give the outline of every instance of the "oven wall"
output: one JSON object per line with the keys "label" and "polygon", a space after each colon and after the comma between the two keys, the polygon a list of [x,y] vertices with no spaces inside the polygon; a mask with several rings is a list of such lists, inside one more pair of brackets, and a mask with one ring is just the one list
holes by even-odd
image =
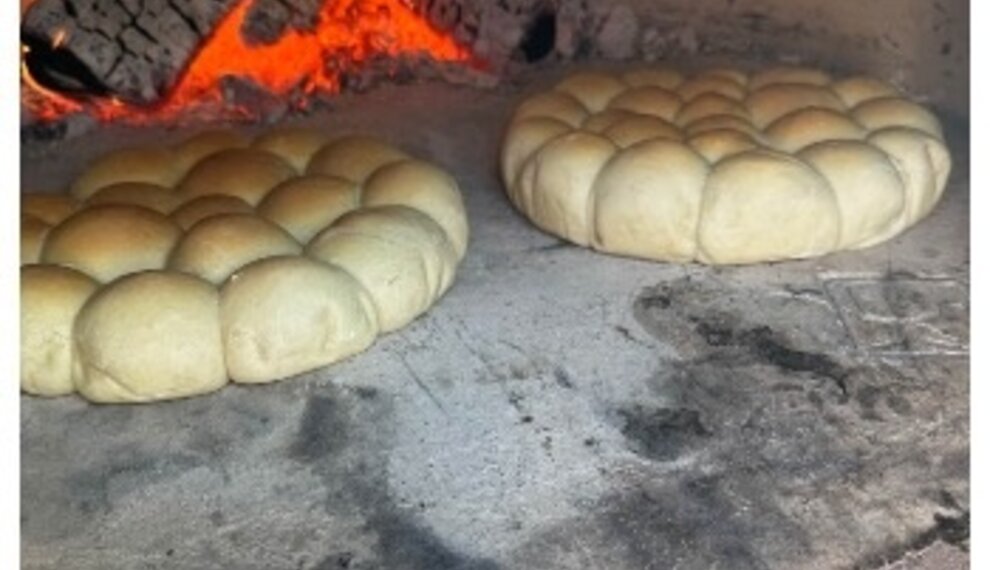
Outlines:
{"label": "oven wall", "polygon": [[969,4],[965,0],[626,0],[639,17],[641,35],[651,27],[662,30],[678,25],[696,38],[699,53],[766,54],[835,68],[872,73],[888,79],[943,110],[968,117],[969,97]]}

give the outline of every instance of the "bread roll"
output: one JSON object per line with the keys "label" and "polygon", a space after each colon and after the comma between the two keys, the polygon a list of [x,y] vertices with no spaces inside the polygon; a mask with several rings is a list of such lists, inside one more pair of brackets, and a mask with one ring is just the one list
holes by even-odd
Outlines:
{"label": "bread roll", "polygon": [[417,210],[427,215],[444,230],[459,260],[465,255],[468,241],[468,224],[463,202],[456,180],[439,168],[422,160],[407,160],[390,164],[379,169],[366,181],[361,201],[363,206],[371,207],[391,205],[403,205]]}
{"label": "bread roll", "polygon": [[616,253],[635,256],[652,255],[657,258],[673,261],[689,261],[696,255],[696,234],[703,192],[709,168],[704,159],[683,144],[665,140],[642,142],[628,149],[609,162],[598,176],[597,185],[598,191],[593,198],[598,221],[592,220],[596,246]]}
{"label": "bread roll", "polygon": [[642,115],[657,117],[668,122],[673,122],[684,102],[680,95],[676,92],[654,86],[643,86],[631,88],[616,96],[610,103],[610,108],[630,111]]}
{"label": "bread roll", "polygon": [[224,214],[205,219],[193,226],[176,245],[169,259],[168,268],[195,275],[216,285],[221,283],[233,272],[249,262],[266,257],[299,254],[302,249],[289,233],[273,223],[252,214]]}
{"label": "bread roll", "polygon": [[740,101],[746,96],[746,89],[736,79],[715,75],[699,75],[683,83],[676,89],[683,101],[689,102],[705,94],[717,94],[736,101]]}
{"label": "bread roll", "polygon": [[186,139],[174,147],[177,161],[177,167],[183,176],[189,171],[191,167],[205,158],[219,151],[238,148],[244,148],[250,145],[252,139],[246,135],[234,131],[217,129],[203,131]]}
{"label": "bread roll", "polygon": [[201,220],[217,215],[225,214],[252,213],[253,209],[247,202],[234,196],[219,194],[213,194],[192,199],[186,202],[172,212],[170,217],[186,231]]}
{"label": "bread roll", "polygon": [[259,215],[279,225],[287,231],[299,242],[305,244],[317,233],[345,213],[359,206],[359,187],[353,183],[337,177],[320,175],[308,175],[287,180],[274,188],[258,206],[257,210]]}
{"label": "bread roll", "polygon": [[221,150],[210,155],[194,165],[182,180],[176,190],[183,202],[197,197],[218,194],[233,196],[243,200],[252,206],[257,205],[270,190],[280,183],[296,175],[295,171],[291,165],[279,156],[258,149],[245,148]]}
{"label": "bread roll", "polygon": [[799,109],[814,107],[844,112],[846,108],[836,94],[827,88],[812,85],[790,84],[774,84],[751,91],[745,102],[753,124],[761,129],[766,127],[779,118]]}
{"label": "bread roll", "polygon": [[74,391],[72,372],[74,368],[74,349],[72,341],[73,326],[79,310],[99,285],[96,281],[82,273],[68,268],[55,265],[26,265],[21,267],[20,278],[20,318],[21,350],[20,361],[21,389],[28,393],[43,396],[56,396],[68,394]]}
{"label": "bread roll", "polygon": [[594,113],[605,109],[611,100],[627,88],[627,84],[607,73],[595,72],[578,72],[566,78],[557,85],[554,89],[571,95],[579,101],[589,112]]}
{"label": "bread roll", "polygon": [[304,172],[311,158],[316,152],[330,141],[327,135],[317,130],[298,127],[283,127],[268,131],[258,136],[252,143],[252,147],[272,153],[281,157],[294,167],[297,172]]}
{"label": "bread roll", "polygon": [[91,162],[70,186],[70,194],[78,200],[85,200],[101,188],[120,182],[145,182],[167,187],[172,187],[183,173],[178,167],[177,157],[170,149],[153,147],[147,148],[125,148],[108,153]]}
{"label": "bread roll", "polygon": [[309,161],[306,171],[307,174],[318,174],[339,177],[357,183],[362,183],[377,169],[387,164],[409,158],[405,153],[379,140],[365,136],[352,135],[340,138],[320,148]]}
{"label": "bread roll", "polygon": [[520,204],[537,226],[561,236],[579,245],[590,245],[594,224],[590,218],[588,205],[593,199],[591,194],[596,178],[604,165],[612,158],[616,151],[616,146],[606,138],[584,133],[580,131],[555,139],[542,150],[537,160],[527,164],[527,169],[532,169],[532,176],[522,176],[532,181],[532,185],[523,185],[519,196]]}
{"label": "bread roll", "polygon": [[790,153],[794,153],[807,146],[821,141],[862,140],[868,132],[853,120],[840,112],[819,108],[805,108],[792,112],[777,119],[766,128],[766,137],[777,149]]}
{"label": "bread roll", "polygon": [[369,292],[375,308],[378,322],[382,332],[389,332],[402,327],[424,311],[449,287],[457,261],[456,257],[441,229],[426,216],[408,208],[391,206],[380,208],[365,208],[347,215],[337,223],[320,233],[305,249],[308,256],[346,269]]}
{"label": "bread roll", "polygon": [[220,329],[218,294],[214,287],[199,278],[172,271],[147,271],[124,277],[102,288],[84,306],[77,317],[73,337],[77,353],[78,372],[75,376],[75,387],[86,398],[95,402],[149,402],[204,394],[218,389],[227,383]]}
{"label": "bread roll", "polygon": [[51,230],[42,249],[41,261],[68,266],[80,270],[102,282],[108,282],[122,275],[148,269],[159,269],[163,267],[173,247],[182,234],[181,229],[164,215],[142,207],[126,205],[110,205],[106,206],[94,206],[81,210]]}
{"label": "bread roll", "polygon": [[905,191],[896,169],[887,154],[873,146],[864,142],[831,140],[811,145],[800,152],[798,156],[812,166],[827,179],[836,196],[841,219],[839,242],[837,247],[842,249],[864,247],[881,241],[898,229],[899,217],[905,210]]}
{"label": "bread roll", "polygon": [[367,292],[352,276],[342,269],[303,257],[290,256],[268,258],[249,264],[230,277],[221,290],[221,320],[224,351],[230,379],[243,383],[271,382],[327,365],[362,351],[372,343],[378,332],[374,306]]}
{"label": "bread roll", "polygon": [[699,257],[709,263],[732,264],[815,256],[836,249],[839,237],[839,215],[837,201],[827,182],[805,163],[785,154],[761,150],[753,150],[734,155],[716,165],[708,179],[702,204],[698,232]]}

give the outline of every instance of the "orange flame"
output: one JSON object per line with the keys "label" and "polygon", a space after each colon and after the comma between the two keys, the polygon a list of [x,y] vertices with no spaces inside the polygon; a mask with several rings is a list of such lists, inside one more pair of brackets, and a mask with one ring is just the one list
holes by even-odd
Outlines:
{"label": "orange flame", "polygon": [[[199,105],[221,102],[220,79],[229,76],[243,77],[279,97],[298,89],[305,94],[320,92],[336,93],[340,90],[340,74],[338,62],[354,67],[376,55],[394,56],[421,53],[439,61],[470,62],[471,53],[448,36],[434,29],[401,0],[325,0],[314,31],[288,29],[274,44],[253,46],[244,42],[240,31],[252,0],[241,0],[219,23],[211,35],[187,66],[178,82],[161,102],[152,107],[135,106],[115,100],[99,99],[84,103],[58,94],[41,86],[31,78],[26,66],[22,64],[22,103],[39,120],[53,120],[68,114],[87,110],[102,120],[119,120],[138,123],[175,118]],[[66,39],[57,33],[53,42],[57,46]]]}

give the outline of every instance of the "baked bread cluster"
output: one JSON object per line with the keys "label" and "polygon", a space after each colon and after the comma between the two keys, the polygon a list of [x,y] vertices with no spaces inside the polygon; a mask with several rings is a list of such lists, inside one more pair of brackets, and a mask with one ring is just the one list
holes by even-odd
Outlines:
{"label": "baked bread cluster", "polygon": [[228,131],[206,131],[172,147],[129,148],[110,153],[91,163],[64,194],[26,194],[22,196],[21,238],[21,387],[27,393],[49,396],[77,393],[94,402],[144,402],[192,396],[217,390],[228,382],[257,383],[274,381],[338,361],[366,349],[380,333],[397,330],[425,311],[450,287],[467,246],[468,226],[458,185],[448,173],[374,138],[352,135],[332,139],[312,130],[283,128],[252,138]]}
{"label": "baked bread cluster", "polygon": [[713,69],[689,77],[671,69],[643,69],[620,74],[584,72],[569,76],[548,91],[529,96],[516,108],[504,136],[500,158],[503,181],[511,202],[539,228],[578,244],[610,253],[665,261],[738,264],[811,257],[834,251],[868,247],[890,239],[930,213],[945,189],[951,163],[939,121],[929,110],[907,99],[892,86],[874,78],[858,76],[837,79],[819,70],[799,67],[775,67],[749,74],[735,69]]}

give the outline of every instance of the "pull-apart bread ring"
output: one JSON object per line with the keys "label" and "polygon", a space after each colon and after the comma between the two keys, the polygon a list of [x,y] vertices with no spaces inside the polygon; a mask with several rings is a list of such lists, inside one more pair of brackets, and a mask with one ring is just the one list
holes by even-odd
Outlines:
{"label": "pull-apart bread ring", "polygon": [[451,286],[468,242],[468,224],[457,182],[443,170],[376,139],[355,135],[331,138],[316,130],[283,127],[252,138],[228,131],[206,131],[170,147],[122,149],[94,160],[63,194],[24,194],[21,203],[21,388],[26,393],[48,397],[76,393],[95,403],[147,402],[194,396],[217,390],[229,382],[268,383],[334,363],[367,349],[379,334],[398,330],[428,310]]}
{"label": "pull-apart bread ring", "polygon": [[582,72],[569,76],[549,90],[526,97],[515,110],[503,138],[500,159],[502,180],[512,204],[540,229],[581,245],[609,253],[664,261],[739,264],[814,257],[837,251],[869,247],[894,237],[930,213],[944,191],[952,164],[939,121],[932,113],[878,79],[858,76],[836,80],[820,70],[796,67],[776,67],[750,74],[732,69],[712,69],[689,78],[671,69],[646,69],[620,74]]}

